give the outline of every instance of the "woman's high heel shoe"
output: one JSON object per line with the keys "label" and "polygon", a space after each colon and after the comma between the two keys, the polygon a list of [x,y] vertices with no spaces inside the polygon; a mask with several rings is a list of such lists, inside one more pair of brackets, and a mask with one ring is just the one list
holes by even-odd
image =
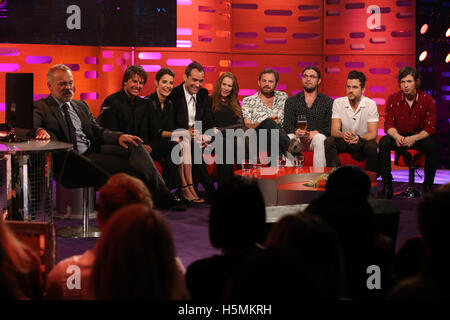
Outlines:
{"label": "woman's high heel shoe", "polygon": [[189,187],[191,185],[186,185],[184,186],[180,186],[177,192],[179,193],[178,195],[182,200],[184,204],[189,205],[201,203],[204,203],[202,202],[198,202],[199,199],[197,198],[189,199],[184,196],[181,191],[181,189],[184,189]]}
{"label": "woman's high heel shoe", "polygon": [[[190,201],[194,203],[199,204],[205,203],[205,200],[201,198],[197,198],[190,200]],[[192,184],[188,184],[187,187],[192,186],[194,185]]]}

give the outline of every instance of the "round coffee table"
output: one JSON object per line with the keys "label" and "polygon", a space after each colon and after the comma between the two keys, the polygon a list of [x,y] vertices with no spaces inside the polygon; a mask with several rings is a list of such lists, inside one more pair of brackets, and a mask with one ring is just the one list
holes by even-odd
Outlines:
{"label": "round coffee table", "polygon": [[[237,175],[246,176],[256,180],[264,198],[266,206],[290,205],[308,203],[319,196],[324,190],[324,188],[314,188],[305,186],[304,184],[315,179],[321,175],[329,172],[334,168],[330,167],[286,167],[282,168],[272,167],[261,167],[257,169],[251,169],[248,173],[240,169],[233,172]],[[376,188],[377,184],[376,179],[376,174],[370,171],[366,171],[371,181],[372,188]]]}

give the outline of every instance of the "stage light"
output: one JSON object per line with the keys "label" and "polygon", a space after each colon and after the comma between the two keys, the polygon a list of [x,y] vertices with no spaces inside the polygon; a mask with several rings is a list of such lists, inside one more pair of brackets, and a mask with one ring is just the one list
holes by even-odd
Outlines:
{"label": "stage light", "polygon": [[446,37],[450,37],[450,28],[448,28],[446,32]]}
{"label": "stage light", "polygon": [[445,62],[448,63],[450,62],[450,53],[448,53],[446,57]]}
{"label": "stage light", "polygon": [[428,24],[423,24],[420,30],[421,35],[422,34],[425,34],[428,30]]}
{"label": "stage light", "polygon": [[428,54],[427,51],[423,51],[420,55],[419,57],[419,61],[424,61],[427,57]]}

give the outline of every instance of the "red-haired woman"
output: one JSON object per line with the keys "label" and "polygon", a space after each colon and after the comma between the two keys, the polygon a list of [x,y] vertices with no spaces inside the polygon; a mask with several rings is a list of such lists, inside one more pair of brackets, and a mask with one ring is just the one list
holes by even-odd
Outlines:
{"label": "red-haired woman", "polygon": [[217,164],[218,176],[219,185],[220,184],[228,180],[233,174],[234,164],[226,163],[226,142],[227,137],[226,133],[226,129],[231,129],[246,128],[243,121],[241,108],[238,100],[237,100],[239,89],[237,78],[232,72],[224,72],[218,79],[215,85],[214,90],[211,96],[212,104],[212,108],[213,126],[218,128],[222,133],[224,138],[223,153],[222,155],[215,154],[217,156],[223,156],[223,164]]}

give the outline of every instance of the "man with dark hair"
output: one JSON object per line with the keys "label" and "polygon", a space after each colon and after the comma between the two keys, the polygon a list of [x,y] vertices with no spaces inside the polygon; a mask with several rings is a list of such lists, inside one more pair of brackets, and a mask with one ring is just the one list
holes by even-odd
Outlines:
{"label": "man with dark hair", "polygon": [[285,92],[275,90],[279,77],[278,72],[272,69],[267,68],[260,72],[258,82],[259,91],[253,95],[243,99],[242,106],[243,117],[245,125],[250,128],[256,128],[266,119],[271,119],[280,124],[283,124],[284,118],[284,104],[288,96]]}
{"label": "man with dark hair", "polygon": [[[330,136],[331,120],[331,116],[333,101],[330,97],[318,92],[318,88],[321,83],[321,73],[315,66],[310,66],[303,69],[302,78],[303,91],[287,99],[284,108],[284,128],[291,139],[296,138],[300,139],[303,150],[314,150],[313,163],[313,167],[326,167],[326,162],[324,144],[326,137]],[[304,116],[307,123],[307,127],[302,129],[297,126],[300,115]]]}
{"label": "man with dark hair", "polygon": [[[156,204],[161,208],[168,208],[175,204],[174,200],[159,174],[151,158],[142,145],[142,139],[135,135],[126,134],[121,131],[112,131],[101,126],[96,122],[91,113],[88,106],[84,101],[72,99],[74,94],[74,83],[71,69],[62,64],[53,66],[48,72],[47,78],[50,96],[36,101],[34,107],[34,123],[37,128],[36,139],[56,139],[60,141],[72,143],[76,152],[74,157],[82,163],[86,162],[98,172],[99,180],[103,179],[102,184],[106,181],[108,175],[116,173],[123,172],[139,177],[147,186],[154,196]],[[59,155],[55,156],[55,174],[67,180],[80,179],[81,173],[71,168],[65,168],[66,154]],[[129,91],[134,93],[139,91],[143,84],[136,78],[130,78],[127,82],[129,86]],[[84,156],[90,160],[83,160]],[[62,181],[63,186],[66,181]]]}
{"label": "man with dark hair", "polygon": [[391,150],[414,149],[424,153],[426,157],[425,164],[425,169],[424,192],[430,191],[433,185],[435,173],[437,168],[437,144],[434,136],[436,129],[436,107],[433,98],[424,92],[418,89],[420,80],[418,71],[411,67],[405,67],[400,70],[398,80],[400,91],[389,96],[386,106],[386,113],[384,129],[387,134],[380,139],[379,146],[379,161],[380,171],[383,181],[383,187],[382,196],[386,198],[392,198],[393,194],[390,155]]}
{"label": "man with dark hair", "polygon": [[[102,126],[111,130],[120,131],[138,136],[142,138],[144,143],[143,145],[149,154],[152,165],[147,169],[152,170],[152,175],[155,179],[162,180],[159,172],[153,162],[152,153],[152,149],[150,145],[150,141],[152,137],[152,126],[154,126],[151,118],[149,101],[140,97],[141,91],[147,80],[147,74],[141,66],[132,65],[127,68],[123,77],[121,90],[106,97],[101,107],[101,112],[96,121]],[[173,189],[178,185],[177,172],[177,166],[169,159],[164,164],[164,180],[166,184],[165,189]],[[174,201],[179,202],[181,201],[173,194]],[[151,190],[151,192],[158,196],[157,190]]]}
{"label": "man with dark hair", "polygon": [[[242,111],[245,125],[249,128],[255,129],[261,132],[260,130],[267,130],[268,136],[267,140],[269,144],[272,130],[278,130],[278,137],[279,153],[286,155],[290,161],[293,157],[289,152],[292,148],[290,138],[282,128],[284,121],[284,108],[285,102],[288,96],[285,92],[275,90],[278,82],[279,76],[277,71],[272,69],[266,68],[260,72],[258,82],[259,91],[253,95],[244,98],[242,104]],[[266,145],[267,150],[260,150],[270,152],[270,146]],[[293,142],[298,144],[295,138]],[[300,146],[297,150],[300,151]]]}
{"label": "man with dark hair", "polygon": [[124,73],[124,75],[122,81],[122,86],[124,87],[126,83],[128,83],[130,79],[136,79],[135,75],[136,76],[140,77],[144,83],[144,85],[147,81],[147,74],[145,70],[140,66],[136,65],[132,65],[128,67]]}
{"label": "man with dark hair", "polygon": [[[208,129],[212,128],[211,101],[209,98],[208,91],[202,87],[205,77],[205,73],[203,67],[195,61],[187,66],[184,76],[184,81],[178,86],[173,89],[169,97],[174,106],[175,112],[175,127],[179,129],[186,129],[190,132],[192,141],[191,145],[192,155],[196,154],[195,149],[203,147],[208,143],[206,135],[201,134]],[[208,200],[211,200],[215,190],[212,179],[209,174],[205,163],[202,156],[201,163],[196,163],[193,160],[193,174],[195,179],[196,177],[206,190]],[[195,122],[201,122],[202,128],[202,132],[197,132],[194,126]],[[196,140],[196,136],[200,136],[202,140],[200,145]]]}
{"label": "man with dark hair", "polygon": [[353,70],[349,72],[347,80],[347,96],[335,100],[333,104],[332,111],[331,136],[325,140],[325,151],[327,166],[332,167],[336,167],[340,166],[338,153],[357,153],[366,161],[365,165],[365,169],[373,172],[377,172],[377,146],[376,139],[378,135],[378,125],[379,117],[376,102],[364,96],[366,77],[362,72]]}

